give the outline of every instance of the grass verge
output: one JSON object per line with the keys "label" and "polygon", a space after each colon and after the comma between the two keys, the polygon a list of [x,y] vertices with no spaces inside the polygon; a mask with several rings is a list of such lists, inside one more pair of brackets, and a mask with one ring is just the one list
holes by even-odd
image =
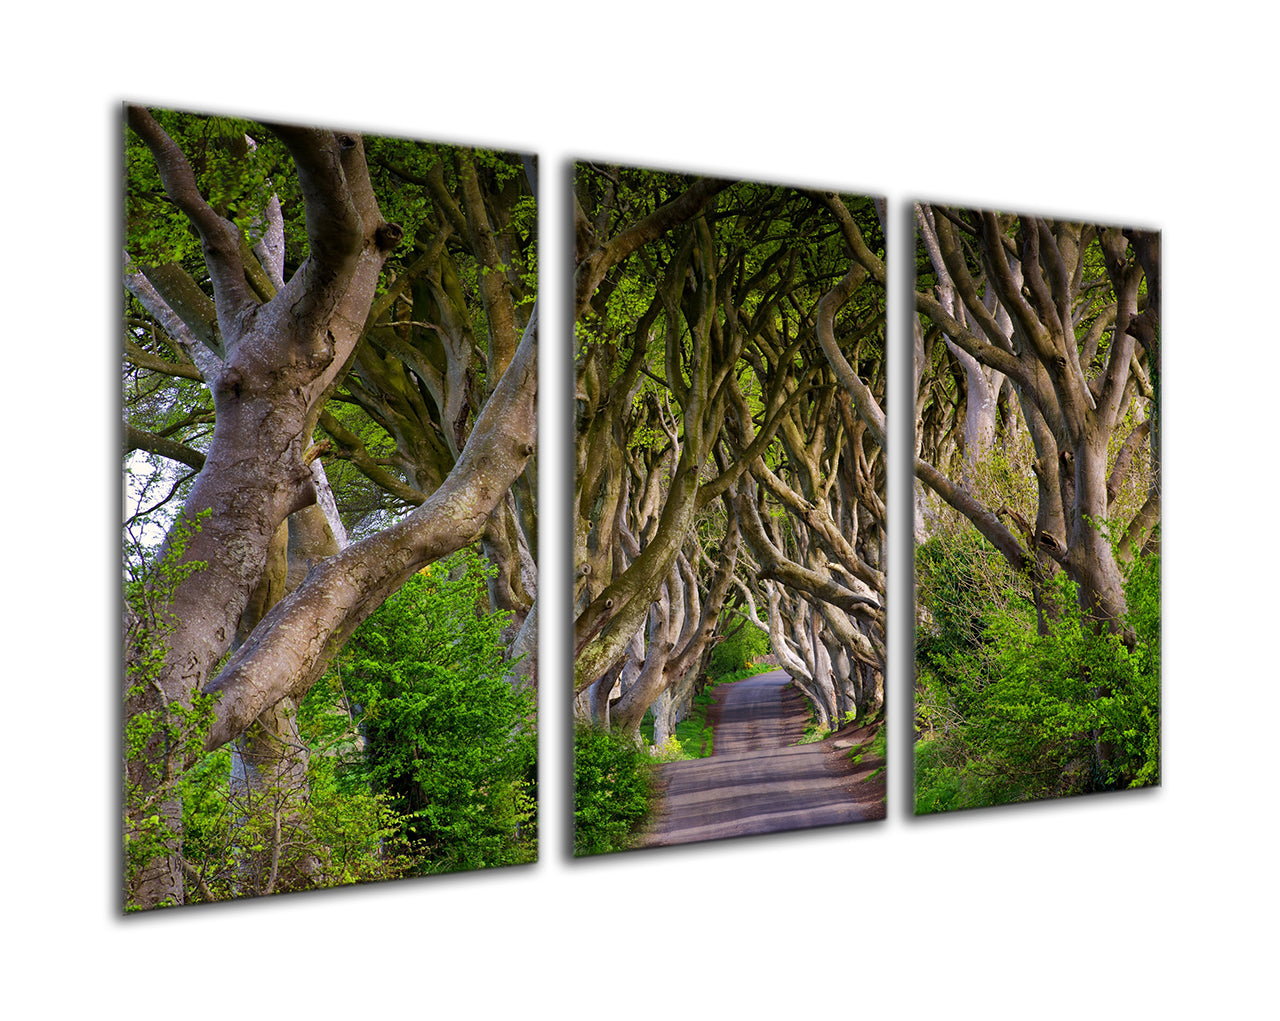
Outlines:
{"label": "grass verge", "polygon": [[714,702],[714,686],[731,683],[778,668],[767,664],[754,664],[743,669],[717,677],[710,677],[704,689],[694,697],[689,717],[677,724],[674,735],[663,748],[653,748],[654,723],[652,716],[647,713],[641,724],[641,733],[656,762],[667,762],[708,757],[713,754],[714,742],[713,728],[708,721],[708,714]]}

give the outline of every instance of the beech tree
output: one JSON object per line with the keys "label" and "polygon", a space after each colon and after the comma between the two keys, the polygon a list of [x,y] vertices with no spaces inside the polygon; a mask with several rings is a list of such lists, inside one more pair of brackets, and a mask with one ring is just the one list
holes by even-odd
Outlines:
{"label": "beech tree", "polygon": [[[583,164],[575,180],[577,339],[577,457],[575,481],[575,687],[581,714],[634,735],[646,711],[654,712],[656,740],[668,735],[713,647],[733,620],[769,630],[781,660],[812,701],[823,724],[857,713],[877,712],[883,700],[884,483],[883,446],[883,251],[878,216],[869,201],[771,186]],[[864,241],[863,227],[875,232],[876,256]]]}
{"label": "beech tree", "polygon": [[[927,258],[916,294],[916,391],[931,360],[924,345],[932,335],[944,339],[947,369],[963,396],[963,411],[951,410],[963,467],[951,475],[940,461],[948,454],[936,428],[925,428],[928,401],[919,401],[917,477],[970,522],[1018,569],[1043,577],[1060,566],[1079,587],[1082,606],[1107,629],[1121,631],[1125,608],[1120,567],[1160,521],[1159,415],[1160,241],[1158,232],[925,205],[916,208],[917,231]],[[1036,493],[1032,520],[1006,502],[996,503],[978,492],[972,476],[992,448],[1001,408],[1007,420],[1014,415],[1033,444]],[[1146,498],[1120,521],[1118,499],[1142,450],[1150,467]]]}
{"label": "beech tree", "polygon": [[[181,808],[173,794],[177,779],[200,753],[237,740],[251,768],[297,768],[290,746],[290,705],[301,699],[356,627],[421,566],[478,541],[497,567],[491,600],[514,613],[513,655],[531,649],[536,622],[535,480],[537,332],[532,161],[503,154],[367,138],[352,132],[179,115],[129,106],[125,358],[127,389],[126,447],[180,464],[195,477],[172,488],[182,503],[149,567],[128,589],[125,626],[126,814],[126,906],[132,909],[182,903]],[[379,495],[348,513],[355,539],[350,543],[328,478],[336,473]]]}

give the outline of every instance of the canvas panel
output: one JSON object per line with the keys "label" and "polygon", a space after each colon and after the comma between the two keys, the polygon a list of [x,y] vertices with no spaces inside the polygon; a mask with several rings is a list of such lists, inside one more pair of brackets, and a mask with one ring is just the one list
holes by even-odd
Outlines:
{"label": "canvas panel", "polygon": [[1151,786],[1160,782],[1160,571],[1161,461],[1160,234],[1153,230],[923,203],[916,206],[915,364],[916,434],[914,533],[916,562],[915,743],[915,812],[921,814]]}
{"label": "canvas panel", "polygon": [[230,117],[127,107],[124,134],[124,764],[125,908],[131,911],[526,862],[536,858],[534,791],[536,743],[536,176],[530,155]]}
{"label": "canvas panel", "polygon": [[574,175],[575,457],[574,487],[575,854],[582,855],[883,818],[886,536],[884,203],[868,197],[582,161]]}

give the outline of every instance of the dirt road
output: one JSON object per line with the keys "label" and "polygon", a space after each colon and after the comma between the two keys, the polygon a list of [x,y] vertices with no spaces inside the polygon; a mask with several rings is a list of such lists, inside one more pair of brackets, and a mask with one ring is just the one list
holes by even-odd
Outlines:
{"label": "dirt road", "polygon": [[785,672],[775,671],[718,687],[718,719],[713,711],[715,737],[712,757],[671,763],[657,767],[664,792],[660,810],[642,846],[662,846],[884,818],[883,772],[877,782],[866,777],[883,763],[865,761],[855,768],[845,754],[851,742],[870,739],[870,730],[854,731],[817,744],[793,745],[803,734],[807,716],[804,697],[785,687],[789,680]]}

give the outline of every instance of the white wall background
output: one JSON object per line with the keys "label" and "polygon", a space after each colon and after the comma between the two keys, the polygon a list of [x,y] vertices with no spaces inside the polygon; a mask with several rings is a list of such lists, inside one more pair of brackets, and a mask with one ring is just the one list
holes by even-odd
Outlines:
{"label": "white wall background", "polygon": [[[234,0],[211,8],[135,2],[114,12],[26,4],[8,15],[3,172],[4,342],[18,357],[1,402],[9,456],[5,524],[7,770],[4,834],[5,999],[19,1017],[212,1016],[274,1009],[293,1017],[402,1016],[727,1017],[833,1016],[1022,1018],[1264,1015],[1275,952],[1275,584],[1273,427],[1277,378],[1274,15],[1234,0],[1207,6],[918,2],[858,11],[853,4],[781,3],[514,4],[317,6],[283,16]],[[544,638],[544,856],[536,867],[124,919],[116,915],[115,499],[118,104],[124,99],[537,150],[543,159],[543,586],[566,606],[568,374],[563,176],[574,155],[885,193],[898,205],[917,196],[1158,226],[1165,231],[1165,780],[1162,790],[914,822],[907,818],[906,742],[893,747],[890,822],[571,863],[564,828],[567,729],[554,682],[568,673],[566,620]],[[892,703],[903,709],[908,659],[899,612]],[[895,546],[896,579],[909,562]]]}

